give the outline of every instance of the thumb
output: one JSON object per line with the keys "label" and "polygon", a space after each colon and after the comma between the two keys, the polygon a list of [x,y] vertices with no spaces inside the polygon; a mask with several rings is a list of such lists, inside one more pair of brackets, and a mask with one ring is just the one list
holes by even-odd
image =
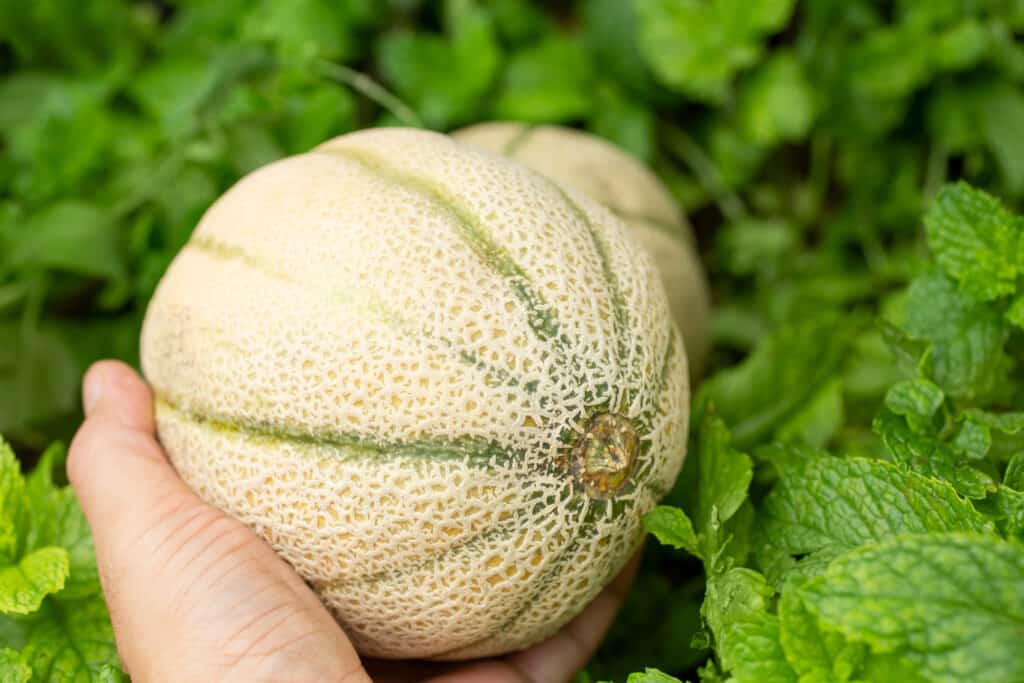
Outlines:
{"label": "thumb", "polygon": [[98,567],[123,662],[135,680],[285,680],[273,673],[279,669],[317,672],[313,679],[337,678],[321,673],[342,669],[353,683],[367,680],[353,648],[316,597],[293,570],[249,528],[199,499],[180,479],[155,438],[152,393],[138,375],[123,363],[104,361],[92,366],[84,381],[83,397],[86,419],[69,448],[68,475],[93,532]]}
{"label": "thumb", "polygon": [[118,539],[136,538],[169,515],[168,506],[186,507],[203,505],[180,479],[166,458],[155,437],[152,394],[147,386],[129,366],[115,361],[101,361],[91,367],[83,382],[83,398],[86,420],[71,443],[67,463],[68,477],[93,530],[96,544],[105,548]]}

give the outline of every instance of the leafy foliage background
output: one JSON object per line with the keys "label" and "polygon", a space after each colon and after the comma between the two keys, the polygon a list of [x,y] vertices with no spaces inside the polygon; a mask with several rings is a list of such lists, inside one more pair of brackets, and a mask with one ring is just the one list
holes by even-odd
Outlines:
{"label": "leafy foliage background", "polygon": [[[366,0],[156,2],[53,0],[0,5],[0,429],[28,467],[51,441],[68,439],[79,421],[78,382],[88,362],[109,355],[136,362],[140,319],[156,282],[207,206],[242,174],[277,157],[303,151],[326,138],[365,126],[404,124],[447,130],[484,119],[509,119],[580,126],[611,139],[654,166],[689,213],[714,287],[714,368],[694,411],[720,416],[735,447],[755,454],[756,467],[733,520],[759,518],[751,543],[770,582],[819,552],[822,564],[841,552],[835,544],[789,539],[787,547],[758,547],[759,533],[786,540],[786,486],[773,487],[783,471],[815,481],[833,476],[767,445],[780,442],[911,465],[975,503],[1006,536],[1020,535],[1024,506],[1007,486],[1021,428],[999,412],[1020,404],[1020,219],[1013,215],[1024,194],[1024,4],[1019,0],[584,0],[578,2]],[[682,676],[706,660],[710,644],[724,657],[722,621],[701,612],[712,545],[705,535],[696,558],[652,548],[626,610],[586,675],[619,680],[649,665]],[[791,626],[809,602],[841,614],[826,592],[840,575],[826,576],[769,616]],[[697,509],[698,458],[692,456],[672,499],[693,517],[696,535],[707,534],[710,512]],[[965,179],[1004,201],[959,190],[936,198],[945,181]],[[717,541],[743,566],[749,552]],[[848,537],[850,549],[888,536]],[[920,216],[936,208],[924,230]]]}

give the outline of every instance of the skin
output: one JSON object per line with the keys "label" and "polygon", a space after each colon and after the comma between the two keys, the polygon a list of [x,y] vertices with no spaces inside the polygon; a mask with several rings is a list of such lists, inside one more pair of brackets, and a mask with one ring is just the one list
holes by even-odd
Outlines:
{"label": "skin", "polygon": [[249,683],[274,682],[397,683],[426,680],[435,683],[548,683],[567,680],[588,661],[617,611],[638,567],[636,557],[583,613],[552,638],[532,648],[500,658],[455,664],[361,660],[336,622],[301,578],[252,530],[196,497],[177,475],[155,437],[152,394],[142,379],[126,364],[104,360],[91,368],[84,380],[83,397],[86,419],[70,447],[67,473],[93,530],[99,569],[123,665],[134,681],[200,680]]}

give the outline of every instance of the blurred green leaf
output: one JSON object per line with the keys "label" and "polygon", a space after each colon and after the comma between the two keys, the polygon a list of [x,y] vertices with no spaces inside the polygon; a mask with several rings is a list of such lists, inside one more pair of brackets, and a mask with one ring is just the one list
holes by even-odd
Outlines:
{"label": "blurred green leaf", "polygon": [[377,46],[380,67],[386,81],[394,86],[399,96],[406,99],[430,127],[449,128],[468,121],[480,110],[483,96],[489,89],[498,72],[501,53],[496,40],[493,19],[488,11],[471,0],[450,0],[446,5],[447,38],[436,34],[413,32],[403,29],[383,35]]}
{"label": "blurred green leaf", "polygon": [[638,19],[640,50],[659,78],[671,87],[696,99],[712,102],[721,102],[735,73],[754,64],[764,51],[763,40],[769,35],[783,28],[788,20],[794,5],[793,0],[766,0],[752,4],[739,0],[634,0],[633,7]]}
{"label": "blurred green leaf", "polygon": [[777,50],[772,56],[757,67],[741,90],[737,107],[741,130],[750,141],[760,146],[771,146],[783,141],[797,140],[806,135],[813,121],[816,106],[814,92],[795,54]]}
{"label": "blurred green leaf", "polygon": [[508,61],[494,107],[495,118],[549,123],[560,122],[584,117],[590,112],[593,105],[592,91],[593,87],[591,66],[583,44],[577,39],[566,37],[548,37],[537,44],[513,54]]}
{"label": "blurred green leaf", "polygon": [[68,200],[53,204],[28,219],[22,227],[18,240],[0,262],[7,268],[32,270],[39,269],[58,269],[82,275],[116,279],[124,277],[126,272],[120,241],[121,237],[113,218],[99,207],[80,201]]}

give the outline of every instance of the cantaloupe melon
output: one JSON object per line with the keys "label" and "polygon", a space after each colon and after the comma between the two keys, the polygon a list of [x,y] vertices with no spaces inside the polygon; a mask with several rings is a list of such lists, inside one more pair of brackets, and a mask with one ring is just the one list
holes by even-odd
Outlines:
{"label": "cantaloupe melon", "polygon": [[246,523],[267,540],[321,596],[362,654],[384,657],[462,659],[517,650],[545,638],[577,614],[618,571],[642,541],[641,518],[671,486],[684,458],[688,407],[687,358],[652,262],[614,215],[588,198],[507,160],[431,132],[380,128],[336,138],[307,153],[275,162],[244,177],[209,209],[161,282],[147,312],[142,337],[142,366],[155,392],[159,436],[181,476],[201,497]]}
{"label": "cantaloupe melon", "polygon": [[619,216],[632,229],[632,234],[653,256],[667,293],[671,310],[683,334],[692,376],[699,376],[706,362],[710,347],[709,329],[710,297],[705,274],[696,250],[696,241],[684,215],[664,185],[641,161],[602,138],[579,130],[556,126],[534,126],[512,122],[488,122],[474,125],[453,133],[453,137],[514,159],[556,181],[585,193]]}

